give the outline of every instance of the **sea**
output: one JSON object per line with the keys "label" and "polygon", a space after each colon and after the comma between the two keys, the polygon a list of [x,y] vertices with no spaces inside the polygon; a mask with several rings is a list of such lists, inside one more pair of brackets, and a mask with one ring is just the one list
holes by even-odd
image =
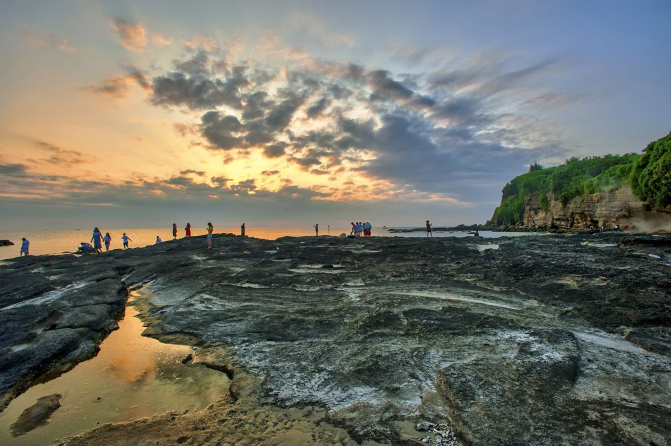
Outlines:
{"label": "sea", "polygon": [[[67,254],[75,252],[82,242],[90,242],[92,235],[91,229],[56,230],[28,230],[0,229],[0,240],[9,240],[15,244],[11,246],[0,246],[0,260],[8,259],[19,256],[22,237],[28,239],[30,243],[30,255]],[[110,249],[122,249],[121,237],[125,232],[132,240],[129,244],[129,248],[139,248],[154,244],[158,235],[164,243],[173,239],[171,226],[160,228],[132,228],[112,229],[100,228],[103,234],[109,232],[112,238]],[[263,239],[272,240],[287,236],[315,236],[314,227],[261,227],[257,228],[247,225],[246,230],[246,236]],[[391,233],[388,229],[373,227],[373,236],[396,237],[426,237],[426,233],[422,231],[401,233]],[[481,236],[487,238],[495,238],[503,236],[512,236],[531,235],[527,232],[506,232],[480,231]],[[433,230],[433,237],[473,237],[467,231],[441,231]],[[351,226],[340,228],[320,228],[320,236],[338,236],[343,233],[349,234]],[[240,234],[240,228],[215,228],[215,244],[217,233],[227,233]],[[192,227],[192,236],[206,235],[206,229]],[[186,234],[181,227],[178,231],[178,238],[182,238]],[[207,242],[203,240],[204,248]]]}

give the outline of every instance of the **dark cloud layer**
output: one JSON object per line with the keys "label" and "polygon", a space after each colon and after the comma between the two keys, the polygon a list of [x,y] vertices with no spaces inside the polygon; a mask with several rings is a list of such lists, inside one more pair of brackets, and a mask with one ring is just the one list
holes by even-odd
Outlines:
{"label": "dark cloud layer", "polygon": [[[404,193],[421,192],[468,202],[497,199],[502,185],[532,162],[561,152],[561,148],[534,121],[514,112],[514,107],[499,108],[495,100],[514,90],[509,97],[527,106],[540,98],[554,98],[553,93],[535,88],[526,98],[515,89],[526,83],[536,86],[557,67],[556,61],[546,61],[506,72],[499,62],[424,74],[396,75],[389,70],[365,68],[356,64],[300,59],[280,73],[254,62],[234,63],[217,47],[208,49],[192,47],[183,58],[174,61],[169,70],[149,81],[141,71],[128,69],[126,78],[151,91],[150,100],[155,105],[182,108],[201,115],[199,125],[183,124],[177,128],[184,135],[197,133],[211,149],[226,151],[228,161],[238,156],[263,156],[272,160],[285,160],[316,176],[351,174],[388,184],[391,189]],[[171,186],[193,186],[193,178],[182,175],[183,179],[172,179]],[[240,183],[235,191],[253,190]],[[234,187],[224,178],[221,186]],[[310,123],[318,120],[319,129]]]}

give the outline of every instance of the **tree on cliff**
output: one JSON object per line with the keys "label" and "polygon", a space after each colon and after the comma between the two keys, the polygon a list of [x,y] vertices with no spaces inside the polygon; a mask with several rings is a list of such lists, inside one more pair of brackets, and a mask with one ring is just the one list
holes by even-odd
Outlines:
{"label": "tree on cliff", "polygon": [[648,203],[650,207],[660,210],[671,204],[671,133],[665,137],[651,143],[644,149],[643,155],[638,158],[635,163],[631,173],[630,180],[634,193],[640,198]]}

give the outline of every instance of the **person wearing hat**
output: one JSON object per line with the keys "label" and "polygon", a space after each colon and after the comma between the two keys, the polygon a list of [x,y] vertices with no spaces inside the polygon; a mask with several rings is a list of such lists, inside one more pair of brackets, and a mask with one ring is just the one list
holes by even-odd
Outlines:
{"label": "person wearing hat", "polygon": [[123,233],[122,238],[123,244],[123,248],[124,250],[128,249],[128,242],[133,240],[128,237],[126,233]]}

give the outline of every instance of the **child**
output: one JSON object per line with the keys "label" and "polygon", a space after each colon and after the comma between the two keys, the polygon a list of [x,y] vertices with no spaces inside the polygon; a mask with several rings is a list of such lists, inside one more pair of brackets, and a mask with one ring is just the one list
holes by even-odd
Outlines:
{"label": "child", "polygon": [[[158,235],[156,236],[156,240],[155,244],[157,244],[157,245],[162,243],[162,241]],[[175,230],[176,232],[176,229]]]}
{"label": "child", "polygon": [[29,255],[29,242],[26,238],[22,238],[22,245],[20,251],[20,257],[27,256]]}
{"label": "child", "polygon": [[123,249],[125,250],[129,248],[128,243],[130,240],[132,243],[132,239],[125,234],[127,233],[123,233],[122,239],[123,243]]}
{"label": "child", "polygon": [[107,232],[104,238],[105,245],[106,249],[106,251],[109,251],[110,241],[111,243],[111,237],[109,233],[110,232]]}

